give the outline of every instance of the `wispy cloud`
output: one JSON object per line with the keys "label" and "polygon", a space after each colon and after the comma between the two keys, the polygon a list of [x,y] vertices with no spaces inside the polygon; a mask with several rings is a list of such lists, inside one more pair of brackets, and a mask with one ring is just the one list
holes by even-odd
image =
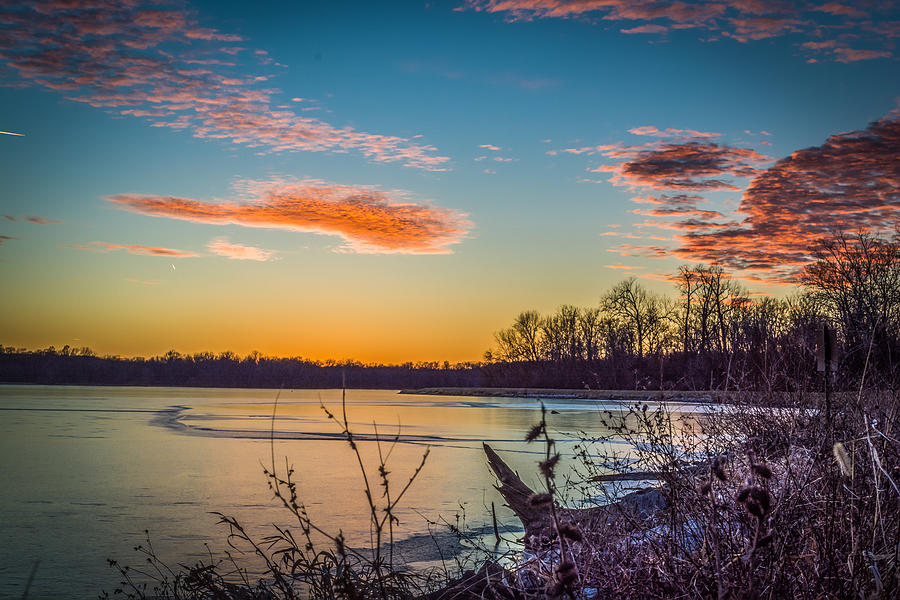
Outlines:
{"label": "wispy cloud", "polygon": [[657,34],[666,32],[670,29],[666,26],[655,24],[648,24],[625,29],[620,29],[620,32],[624,34]]}
{"label": "wispy cloud", "polygon": [[0,131],[0,134],[5,135],[13,136],[24,137],[24,134],[11,132],[5,131]]}
{"label": "wispy cloud", "polygon": [[0,235],[0,245],[2,245],[6,242],[8,241],[19,240],[20,238],[3,235]]}
{"label": "wispy cloud", "polygon": [[33,224],[44,225],[50,225],[61,224],[64,222],[59,220],[54,220],[32,215],[28,215],[24,217],[26,221]]}
{"label": "wispy cloud", "polygon": [[251,201],[211,202],[175,197],[127,194],[112,196],[106,199],[120,208],[146,215],[219,225],[233,224],[250,227],[273,228],[340,236],[347,243],[340,250],[364,253],[395,253],[442,254],[451,252],[450,247],[462,241],[472,225],[462,213],[425,204],[417,204],[405,200],[401,194],[384,192],[372,188],[341,185],[315,180],[304,180],[297,182],[246,182],[244,188],[252,197]]}
{"label": "wispy cloud", "polygon": [[267,261],[275,258],[277,251],[264,249],[252,246],[233,243],[222,237],[214,239],[207,245],[207,249],[214,254],[231,259],[240,260]]}
{"label": "wispy cloud", "polygon": [[249,64],[242,65],[240,55],[248,54],[246,61],[259,61],[260,57],[232,44],[245,41],[239,36],[200,26],[195,15],[170,4],[97,0],[74,2],[67,0],[37,0],[27,3],[15,3],[4,0],[0,6],[0,73],[9,85],[38,85],[65,94],[70,99],[122,115],[149,119],[153,126],[189,131],[194,137],[222,140],[270,151],[299,151],[358,152],[376,162],[396,162],[408,166],[431,170],[446,170],[449,160],[433,147],[403,137],[363,132],[350,127],[341,127],[278,107],[273,98],[279,91],[261,86],[271,77]]}
{"label": "wispy cloud", "polygon": [[722,136],[722,133],[709,132],[705,132],[689,129],[668,128],[661,130],[654,126],[643,126],[630,129],[627,131],[633,135],[677,139],[696,139],[717,138]]}
{"label": "wispy cloud", "polygon": [[98,252],[105,252],[113,250],[123,250],[132,254],[164,257],[173,258],[188,258],[201,256],[199,254],[192,252],[170,248],[128,244],[118,244],[95,241],[87,245],[65,245],[62,247]]}
{"label": "wispy cloud", "polygon": [[26,215],[19,217],[12,215],[3,215],[4,218],[12,222],[18,222],[19,218],[20,218],[29,223],[41,225],[49,225],[62,224],[63,221],[49,219],[42,217],[31,215]]}
{"label": "wispy cloud", "polygon": [[[661,2],[657,0],[466,0],[459,9],[499,14],[512,21],[552,18],[572,18],[589,20],[598,24],[629,22],[630,26],[618,29],[623,34],[664,34],[672,29],[695,29],[704,40],[730,38],[742,43],[777,37],[791,36],[803,51],[817,57],[846,62],[891,57],[893,53],[892,38],[900,36],[900,27],[891,16],[896,7],[894,2],[868,3],[860,7],[831,2],[822,5],[774,0],[700,0],[693,2]],[[865,43],[868,47],[851,47],[851,43]],[[811,46],[809,41],[820,45]]]}

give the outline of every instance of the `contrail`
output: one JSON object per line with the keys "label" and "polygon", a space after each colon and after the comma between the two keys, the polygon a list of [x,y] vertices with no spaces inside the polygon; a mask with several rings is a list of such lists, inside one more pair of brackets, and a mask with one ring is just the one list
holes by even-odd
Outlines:
{"label": "contrail", "polygon": [[0,131],[0,134],[4,134],[7,135],[24,137],[24,134],[17,133],[4,131]]}

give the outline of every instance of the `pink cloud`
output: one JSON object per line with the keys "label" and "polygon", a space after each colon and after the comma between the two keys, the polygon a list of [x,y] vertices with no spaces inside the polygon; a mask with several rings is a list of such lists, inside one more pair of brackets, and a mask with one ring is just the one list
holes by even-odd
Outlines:
{"label": "pink cloud", "polygon": [[838,61],[846,63],[883,58],[889,58],[893,55],[887,51],[882,51],[866,49],[836,48],[833,51]]}
{"label": "pink cloud", "polygon": [[207,249],[214,254],[231,259],[242,260],[265,261],[271,260],[276,256],[277,252],[273,250],[267,250],[252,246],[230,243],[226,238],[216,238],[207,245]]}
{"label": "pink cloud", "polygon": [[492,151],[501,151],[502,149],[501,147],[491,144],[483,144],[479,145],[479,147],[480,148],[486,149]]}
{"label": "pink cloud", "polygon": [[462,213],[429,205],[412,203],[371,188],[345,186],[312,180],[297,182],[250,182],[245,186],[253,201],[216,203],[182,198],[127,194],[112,196],[106,199],[120,208],[145,215],[219,225],[233,224],[249,227],[272,228],[339,236],[345,240],[344,250],[363,253],[451,254],[450,247],[462,241],[472,225]]}
{"label": "pink cloud", "polygon": [[242,41],[242,37],[199,26],[192,14],[167,4],[146,11],[140,2],[37,0],[6,10],[0,20],[0,65],[5,63],[8,79],[16,78],[20,84],[31,84],[64,93],[69,99],[128,116],[149,119],[154,126],[189,131],[193,136],[245,145],[266,152],[304,151],[345,153],[355,151],[376,162],[392,162],[428,170],[446,170],[449,158],[438,154],[437,148],[402,137],[360,131],[348,126],[341,127],[288,110],[274,108],[276,90],[257,87],[268,78],[235,63],[230,57],[242,49],[221,44]]}
{"label": "pink cloud", "polygon": [[844,16],[856,18],[866,18],[870,15],[868,13],[855,7],[849,6],[835,2],[830,2],[816,8],[816,10],[838,16]]}
{"label": "pink cloud", "polygon": [[581,18],[598,23],[628,21],[631,26],[619,29],[622,34],[663,33],[669,29],[697,29],[704,40],[729,38],[745,43],[770,38],[790,36],[800,44],[830,32],[868,39],[881,46],[858,52],[823,53],[823,57],[844,62],[882,57],[879,53],[893,54],[893,48],[887,40],[899,34],[897,24],[886,25],[887,19],[893,18],[894,2],[866,3],[865,9],[833,1],[817,7],[816,3],[798,3],[775,0],[710,0],[663,2],[656,0],[466,0],[460,9],[499,14],[511,21],[557,18]]}
{"label": "pink cloud", "polygon": [[620,29],[620,32],[624,34],[655,34],[664,33],[668,31],[667,27],[660,25],[648,24],[646,25],[638,26],[628,29]]}
{"label": "pink cloud", "polygon": [[701,132],[696,130],[686,129],[666,128],[665,130],[661,130],[654,126],[643,126],[630,129],[627,131],[633,135],[681,139],[695,139],[714,138],[721,137],[722,133],[706,132]]}

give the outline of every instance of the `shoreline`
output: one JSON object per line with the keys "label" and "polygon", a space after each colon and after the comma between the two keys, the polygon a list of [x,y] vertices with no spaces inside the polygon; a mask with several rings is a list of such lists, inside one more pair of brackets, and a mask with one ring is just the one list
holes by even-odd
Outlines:
{"label": "shoreline", "polygon": [[[735,404],[750,396],[759,396],[761,392],[747,391],[698,390],[613,390],[493,387],[430,387],[424,388],[399,390],[398,394],[415,395],[515,398],[531,398],[629,401],[641,401],[699,403]],[[773,407],[794,405],[799,400],[801,405],[808,403],[813,406],[823,401],[825,393],[816,391],[805,391],[801,392],[770,392],[763,395],[768,399],[762,404]],[[848,401],[856,396],[852,391],[832,392],[834,400]]]}
{"label": "shoreline", "polygon": [[399,394],[420,395],[525,398],[586,399],[625,400],[670,400],[695,401],[719,401],[733,396],[736,392],[669,390],[604,390],[537,388],[480,387],[430,387],[432,388],[400,389]]}

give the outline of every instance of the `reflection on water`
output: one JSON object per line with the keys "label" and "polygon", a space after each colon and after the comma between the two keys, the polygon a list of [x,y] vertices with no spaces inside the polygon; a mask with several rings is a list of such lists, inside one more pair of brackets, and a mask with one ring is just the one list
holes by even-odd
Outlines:
{"label": "reflection on water", "polygon": [[[29,597],[95,597],[100,588],[112,589],[118,581],[105,559],[138,560],[132,550],[149,528],[157,552],[172,563],[194,561],[224,547],[224,532],[209,511],[235,515],[253,534],[266,535],[271,524],[288,525],[286,513],[275,505],[262,473],[262,464],[270,464],[273,447],[278,465],[294,464],[301,494],[315,523],[329,531],[341,529],[351,545],[367,545],[369,533],[363,485],[356,460],[340,434],[340,426],[325,416],[322,403],[340,418],[340,390],[297,390],[289,391],[217,389],[0,386],[0,540],[0,597],[20,597],[32,565],[41,560]],[[536,467],[541,449],[520,440],[539,417],[539,399],[416,396],[377,390],[350,390],[347,397],[348,417],[372,476],[376,478],[375,430],[385,444],[399,436],[388,465],[397,485],[405,483],[427,446],[432,450],[425,467],[401,505],[399,538],[421,559],[428,559],[426,519],[455,521],[464,512],[468,530],[488,531],[492,501],[497,505],[499,519],[510,521],[486,465],[480,443],[488,440],[528,482],[537,486]],[[561,441],[566,432],[601,433],[600,410],[621,411],[617,402],[549,398],[550,428]],[[271,418],[276,393],[279,397],[275,422]]]}

